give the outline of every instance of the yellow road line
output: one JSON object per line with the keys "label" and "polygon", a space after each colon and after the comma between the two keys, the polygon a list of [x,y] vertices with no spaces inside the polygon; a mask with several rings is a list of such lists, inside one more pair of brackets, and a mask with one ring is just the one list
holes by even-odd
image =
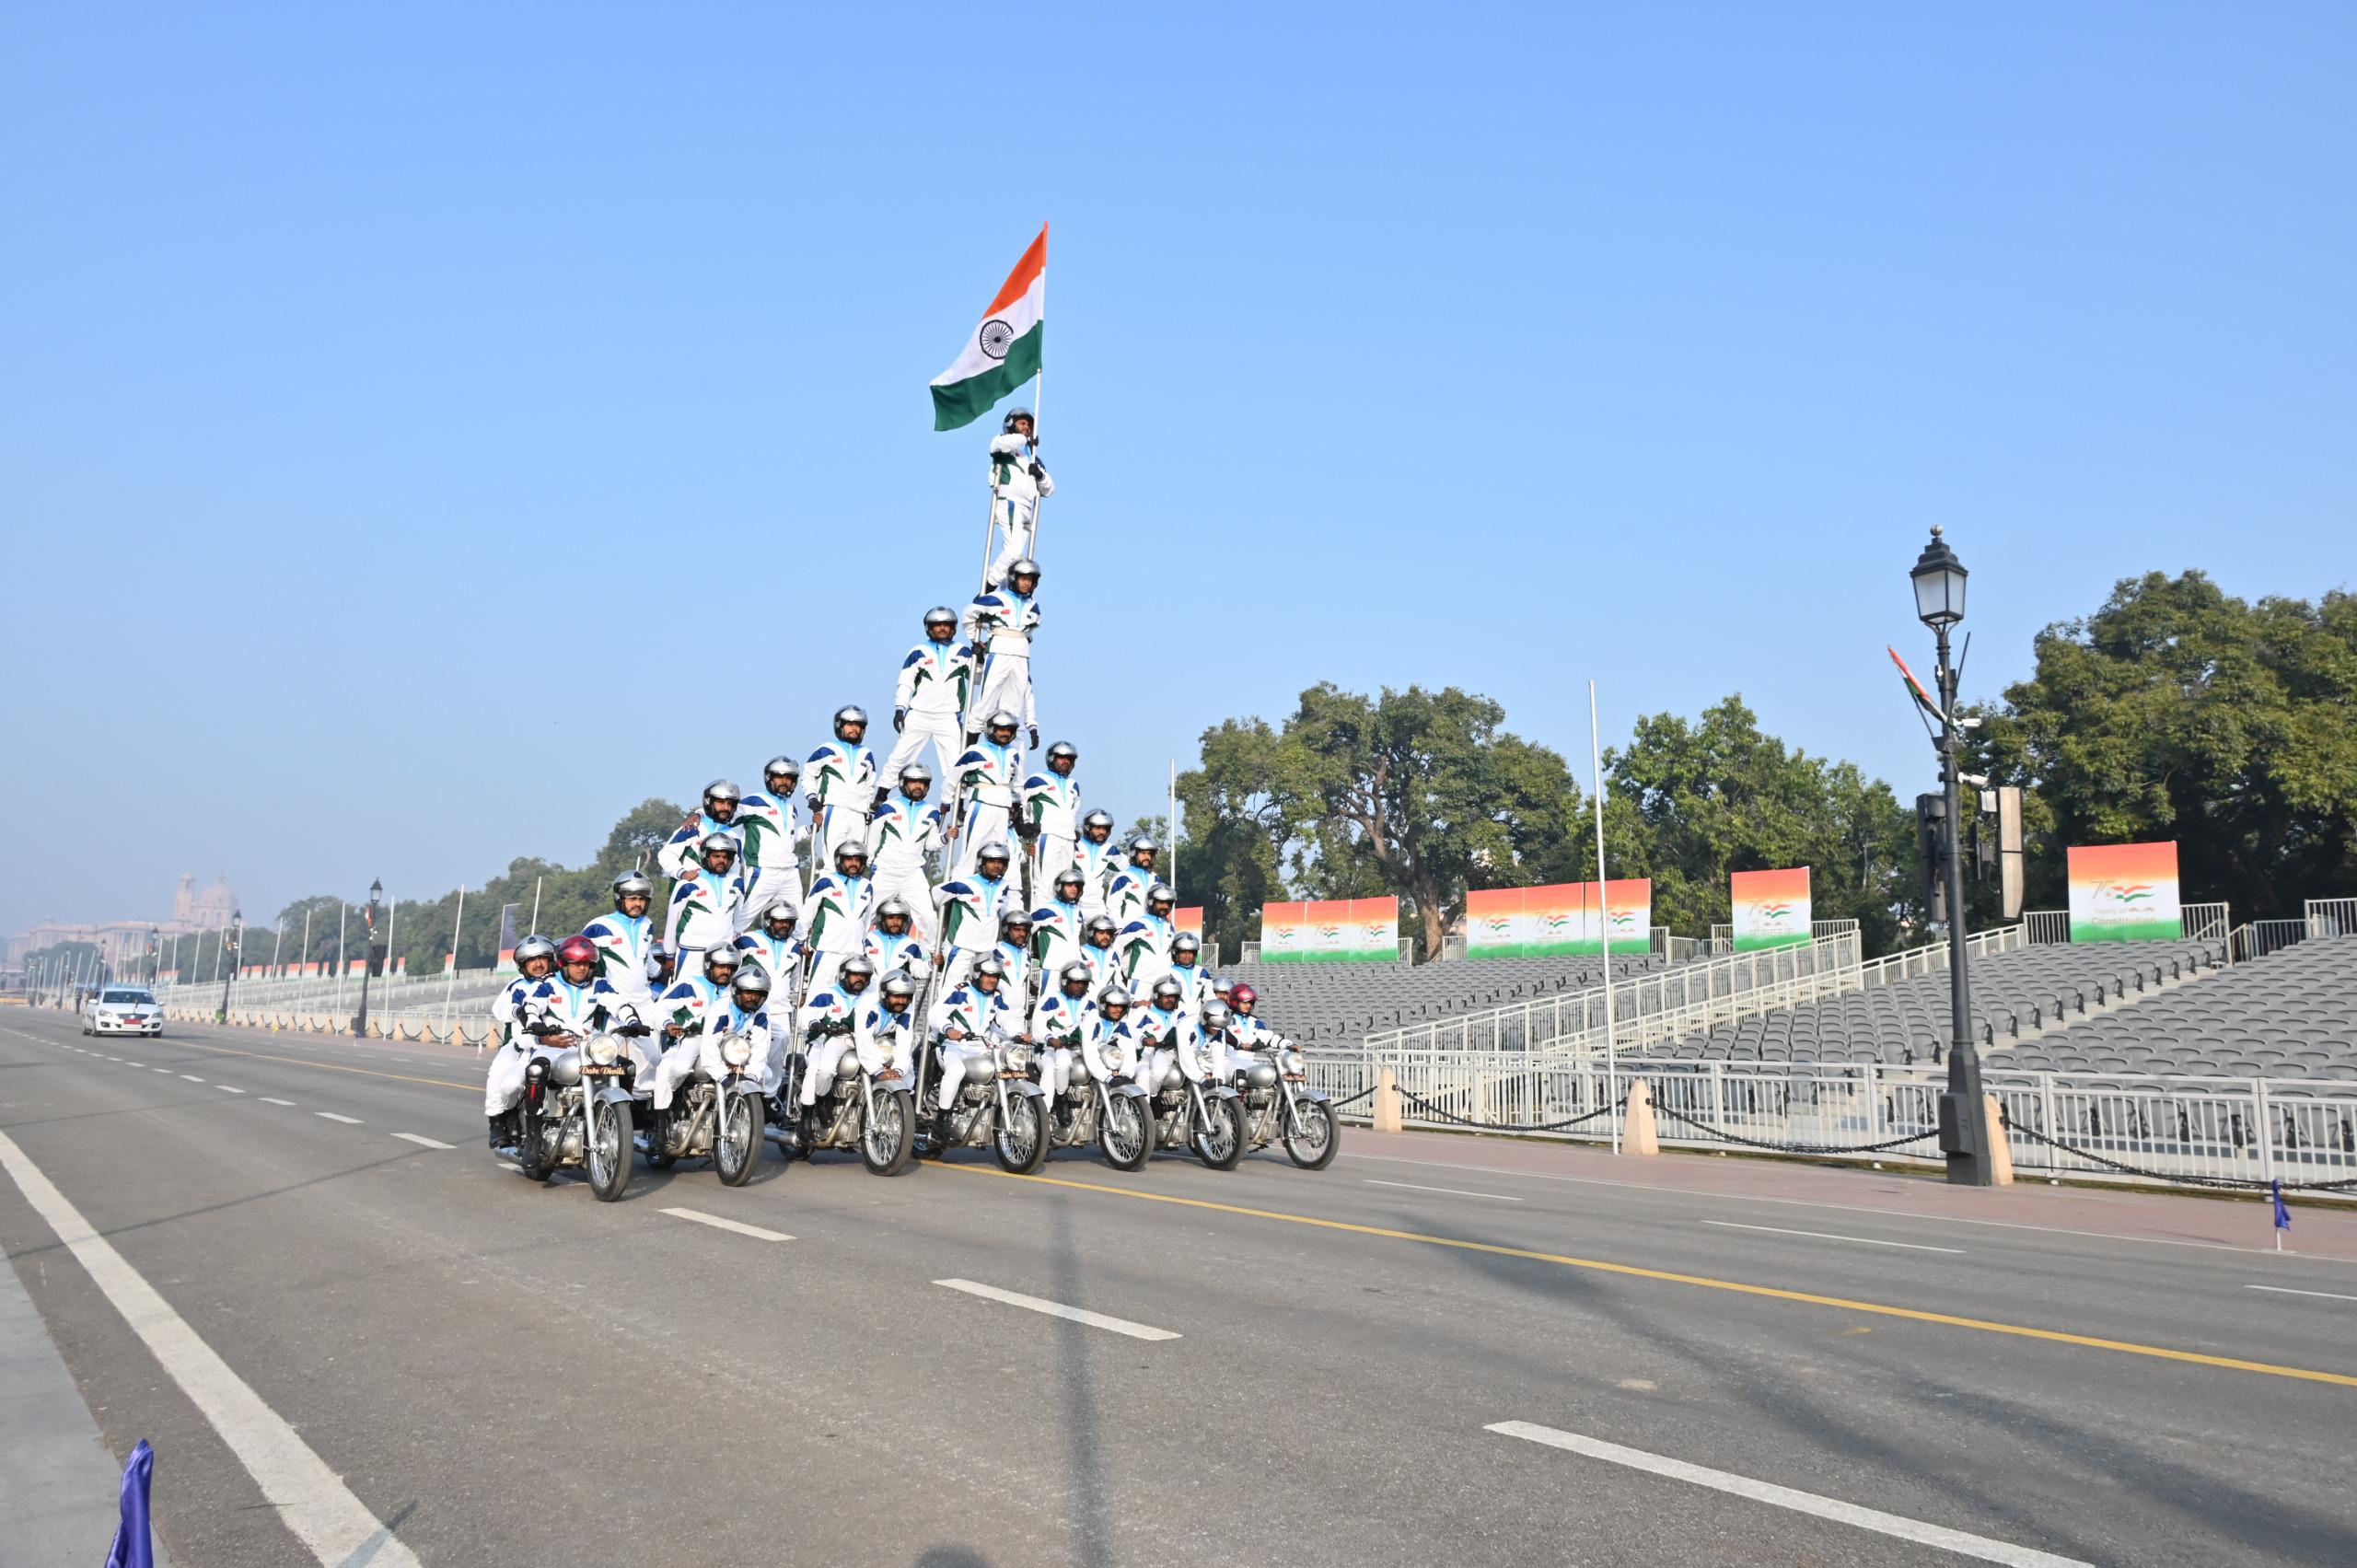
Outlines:
{"label": "yellow road line", "polygon": [[2189,1364],[2357,1388],[2357,1376],[2277,1365],[2073,1333],[1554,1253],[1044,1176],[1019,1176],[979,1165],[943,1165],[943,1168],[1300,1225],[1352,1234],[1508,1257],[1581,1270],[1649,1280]]}

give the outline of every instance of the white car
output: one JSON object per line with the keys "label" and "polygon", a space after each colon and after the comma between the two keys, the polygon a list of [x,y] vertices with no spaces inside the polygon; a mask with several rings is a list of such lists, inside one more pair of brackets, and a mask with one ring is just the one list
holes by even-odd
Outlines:
{"label": "white car", "polygon": [[149,991],[132,987],[110,986],[102,989],[85,1004],[82,1029],[83,1035],[131,1034],[154,1037],[162,1034],[163,1019],[160,1007]]}

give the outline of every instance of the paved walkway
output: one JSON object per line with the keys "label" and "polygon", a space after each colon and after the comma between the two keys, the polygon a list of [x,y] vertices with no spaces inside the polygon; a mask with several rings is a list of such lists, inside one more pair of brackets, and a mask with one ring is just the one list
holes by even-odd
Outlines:
{"label": "paved walkway", "polygon": [[[0,1262],[0,1565],[99,1564],[104,1562],[118,1524],[118,1499],[123,1459],[110,1450],[12,1266]],[[156,1561],[168,1562],[158,1543]]]}

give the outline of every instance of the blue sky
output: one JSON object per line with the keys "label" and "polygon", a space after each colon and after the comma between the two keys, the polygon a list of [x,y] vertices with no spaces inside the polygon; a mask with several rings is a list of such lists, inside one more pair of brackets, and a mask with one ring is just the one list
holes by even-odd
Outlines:
{"label": "blue sky", "polygon": [[953,8],[16,7],[0,29],[0,136],[11,238],[0,256],[0,513],[14,589],[2,622],[18,761],[0,774],[0,923],[154,913],[181,870],[227,873],[255,913],[312,890],[437,892],[529,852],[577,864],[626,806],[817,744],[837,703],[882,708],[922,608],[970,593],[984,503],[980,431],[933,435],[925,390],[1042,218],[1052,220],[1043,436],[1062,490],[1045,513],[1044,727],[1082,746],[1086,791],[1126,819],[1156,806],[1168,758],[1227,714],[1283,715],[1304,685],[1458,684],[1502,700],[1514,727],[1586,763],[1585,679],[1602,681],[1608,745],[1638,712],[1690,712],[1739,689],[1775,732],[1916,789],[1929,757],[1880,653],[1921,645],[1903,574],[1935,521],[1973,569],[1974,691],[2022,675],[2037,627],[2092,609],[2122,574],[2201,566],[2236,593],[2316,596],[2351,576],[2356,13],[2346,6],[1858,6],[1475,8]]}

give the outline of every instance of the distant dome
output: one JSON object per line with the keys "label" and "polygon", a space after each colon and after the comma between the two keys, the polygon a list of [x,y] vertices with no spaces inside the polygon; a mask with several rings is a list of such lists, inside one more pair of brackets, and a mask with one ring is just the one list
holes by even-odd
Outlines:
{"label": "distant dome", "polygon": [[237,899],[225,878],[217,877],[195,896],[194,903],[197,910],[225,916],[237,908]]}

